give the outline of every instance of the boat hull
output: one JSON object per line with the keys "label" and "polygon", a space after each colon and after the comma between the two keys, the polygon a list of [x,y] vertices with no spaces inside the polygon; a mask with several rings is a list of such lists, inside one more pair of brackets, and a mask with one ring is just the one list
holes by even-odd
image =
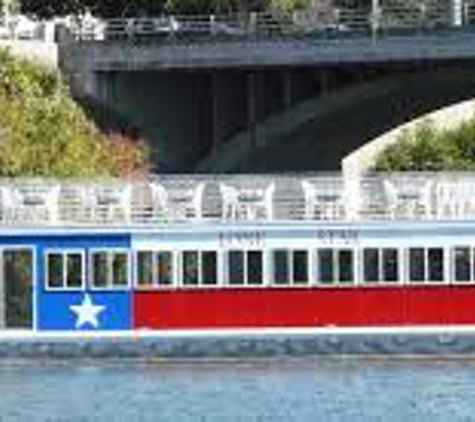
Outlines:
{"label": "boat hull", "polygon": [[448,325],[475,324],[475,286],[444,285],[414,286],[402,286],[334,288],[228,289],[206,289],[192,290],[135,292],[134,297],[134,326],[139,329],[143,328],[161,330],[188,329],[214,329],[288,327],[351,327]]}

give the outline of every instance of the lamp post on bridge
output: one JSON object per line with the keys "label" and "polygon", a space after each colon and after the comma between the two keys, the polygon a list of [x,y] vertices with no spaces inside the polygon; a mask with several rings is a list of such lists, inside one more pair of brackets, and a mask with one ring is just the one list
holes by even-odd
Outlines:
{"label": "lamp post on bridge", "polygon": [[0,0],[1,4],[1,16],[0,16],[4,26],[8,27],[10,32],[11,30],[11,12],[13,1],[11,0]]}
{"label": "lamp post on bridge", "polygon": [[370,19],[371,25],[371,29],[373,41],[375,40],[380,26],[381,16],[381,9],[380,0],[372,0],[371,3],[371,14]]}
{"label": "lamp post on bridge", "polygon": [[462,0],[451,0],[451,25],[455,27],[459,27],[463,25],[464,11],[464,1]]}

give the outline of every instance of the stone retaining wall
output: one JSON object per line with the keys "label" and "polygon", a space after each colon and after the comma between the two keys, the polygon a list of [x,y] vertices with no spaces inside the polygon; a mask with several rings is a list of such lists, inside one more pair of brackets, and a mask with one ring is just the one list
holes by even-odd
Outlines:
{"label": "stone retaining wall", "polygon": [[32,359],[47,358],[57,359],[76,358],[102,358],[171,359],[215,359],[230,358],[235,359],[258,358],[286,358],[310,356],[374,356],[395,355],[446,356],[471,355],[475,354],[475,332],[455,333],[436,332],[438,333],[405,333],[397,334],[373,333],[317,334],[267,335],[193,336],[181,335],[138,338],[131,337],[87,337],[83,338],[63,336],[58,338],[38,335],[33,338],[0,340],[0,358],[28,358]]}
{"label": "stone retaining wall", "polygon": [[56,69],[58,66],[58,51],[57,44],[53,42],[49,42],[34,40],[0,40],[0,49],[8,49],[13,54],[19,57],[31,60],[50,68]]}

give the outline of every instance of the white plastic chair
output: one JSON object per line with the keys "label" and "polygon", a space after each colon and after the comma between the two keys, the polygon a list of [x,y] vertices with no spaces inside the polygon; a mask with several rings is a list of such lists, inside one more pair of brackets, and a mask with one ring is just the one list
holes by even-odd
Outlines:
{"label": "white plastic chair", "polygon": [[238,212],[241,217],[251,220],[264,219],[273,220],[273,197],[275,189],[275,183],[272,182],[265,188],[240,189],[238,192]]}
{"label": "white plastic chair", "polygon": [[95,220],[107,222],[130,222],[131,218],[132,202],[131,204],[132,192],[132,186],[129,182],[124,184],[116,185],[102,185],[94,187],[94,192],[93,199],[94,203],[93,207]]}
{"label": "white plastic chair", "polygon": [[55,223],[59,222],[59,197],[61,188],[59,184],[47,185],[49,184],[27,183],[21,185],[11,186],[2,188],[2,208],[6,219],[18,222]]}
{"label": "white plastic chair", "polygon": [[225,219],[244,219],[248,220],[267,219],[273,219],[273,197],[275,189],[275,183],[271,182],[266,188],[243,188],[234,186],[224,183],[220,183],[219,187],[221,193],[223,206],[222,217]]}
{"label": "white plastic chair", "polygon": [[202,218],[202,203],[205,186],[205,182],[200,182],[191,187],[171,190],[168,190],[168,206],[171,218],[177,220],[200,219]]}
{"label": "white plastic chair", "polygon": [[431,216],[432,212],[432,197],[433,193],[432,189],[433,185],[433,181],[426,181],[421,184],[414,180],[400,180],[398,186],[388,180],[383,181],[384,190],[387,202],[388,211],[390,218],[427,218]]}
{"label": "white plastic chair", "polygon": [[169,216],[169,211],[168,202],[169,202],[167,189],[159,183],[150,183],[152,206],[152,214],[153,218],[164,219],[168,219],[170,215]]}
{"label": "white plastic chair", "polygon": [[325,220],[342,218],[345,214],[344,209],[342,187],[337,191],[333,183],[329,184],[322,181],[316,183],[322,183],[322,185],[320,186],[308,180],[302,180],[301,184],[304,194],[305,203],[304,212],[305,219],[318,219]]}
{"label": "white plastic chair", "polygon": [[222,202],[222,219],[238,219],[240,214],[239,205],[239,192],[237,188],[233,186],[223,183],[219,183],[219,189],[221,194]]}
{"label": "white plastic chair", "polygon": [[1,186],[0,190],[1,194],[1,215],[2,221],[10,223],[17,220],[18,210],[17,203],[18,205],[20,201],[17,192],[10,186]]}
{"label": "white plastic chair", "polygon": [[436,218],[443,219],[459,218],[457,219],[472,218],[475,214],[475,185],[468,180],[447,180],[445,181],[438,182],[434,188],[434,197],[435,201],[434,205]]}

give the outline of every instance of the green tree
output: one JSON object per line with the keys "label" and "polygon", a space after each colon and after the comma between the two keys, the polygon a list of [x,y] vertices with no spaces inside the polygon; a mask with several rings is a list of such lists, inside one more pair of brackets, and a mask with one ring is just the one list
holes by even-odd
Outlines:
{"label": "green tree", "polygon": [[196,14],[231,13],[257,11],[273,8],[272,2],[276,3],[275,8],[288,7],[285,3],[294,3],[298,6],[306,0],[132,0],[26,0],[22,0],[21,9],[23,13],[41,18],[48,18],[56,16],[75,15],[80,15],[88,11],[94,15],[100,17],[145,16],[156,16],[164,13],[177,14]]}
{"label": "green tree", "polygon": [[9,53],[0,51],[0,176],[85,177],[108,176],[125,176],[140,172],[146,172],[148,155],[145,145],[123,137],[117,142],[113,142],[114,138],[101,135],[81,110],[71,99],[67,90],[56,74],[47,71],[27,61],[13,58]]}
{"label": "green tree", "polygon": [[375,163],[374,170],[381,171],[456,171],[475,170],[475,118],[464,123],[459,128],[448,130],[437,130],[430,121],[424,122],[413,129],[403,131],[396,143],[388,147],[380,154]]}
{"label": "green tree", "polygon": [[252,11],[262,11],[268,9],[270,4],[268,0],[188,0],[168,0],[165,9],[167,13],[174,14],[221,14],[244,13],[248,13]]}
{"label": "green tree", "polygon": [[270,5],[271,9],[283,12],[292,12],[305,9],[312,7],[312,0],[271,0]]}
{"label": "green tree", "polygon": [[20,9],[20,0],[0,0],[0,19],[5,15],[18,13]]}
{"label": "green tree", "polygon": [[21,5],[21,9],[22,13],[40,18],[49,18],[57,16],[76,15],[81,15],[86,12],[90,12],[96,16],[101,17],[141,16],[146,15],[160,15],[164,10],[166,0],[70,0],[22,0]]}

